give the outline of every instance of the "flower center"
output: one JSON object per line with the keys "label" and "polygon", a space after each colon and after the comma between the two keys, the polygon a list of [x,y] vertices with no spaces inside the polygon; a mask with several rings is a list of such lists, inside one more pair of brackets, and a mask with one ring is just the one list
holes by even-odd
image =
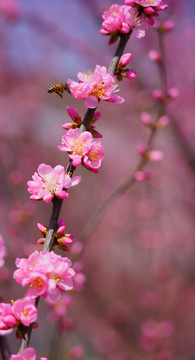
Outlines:
{"label": "flower center", "polygon": [[44,176],[43,177],[44,184],[43,185],[44,190],[48,190],[54,193],[55,193],[56,187],[58,186],[56,178],[51,174],[49,174]]}
{"label": "flower center", "polygon": [[78,139],[73,139],[72,142],[71,147],[73,150],[73,154],[77,154],[81,156],[83,155],[83,152],[85,148],[85,145],[80,138]]}
{"label": "flower center", "polygon": [[100,85],[94,85],[94,90],[88,95],[94,95],[98,97],[96,98],[100,98],[106,93],[105,90],[105,84],[103,83],[98,84]]}
{"label": "flower center", "polygon": [[108,10],[108,12],[116,15],[119,15],[119,11],[113,10]]}

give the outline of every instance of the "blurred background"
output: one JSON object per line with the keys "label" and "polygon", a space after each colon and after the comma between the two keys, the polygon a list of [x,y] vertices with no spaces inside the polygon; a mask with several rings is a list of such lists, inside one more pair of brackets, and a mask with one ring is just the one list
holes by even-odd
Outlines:
{"label": "blurred background", "polygon": [[[140,113],[148,111],[153,115],[154,101],[151,91],[161,87],[157,66],[148,59],[148,51],[158,48],[157,32],[153,29],[148,29],[143,40],[132,36],[126,48],[133,56],[130,64],[137,74],[136,80],[124,80],[120,85],[120,95],[125,97],[125,103],[120,105],[101,102],[98,109],[102,114],[96,128],[103,136],[102,142],[105,148],[105,158],[98,175],[79,167],[75,175],[82,175],[82,182],[70,191],[69,199],[64,202],[61,215],[65,220],[67,232],[75,234],[75,246],[69,254],[78,270],[85,274],[86,282],[82,276],[78,280],[78,292],[73,294],[73,302],[69,308],[64,327],[56,327],[48,313],[48,307],[42,299],[39,309],[39,328],[33,331],[30,345],[35,347],[39,356],[48,356],[50,360],[72,359],[69,349],[78,343],[85,348],[84,360],[195,360],[194,334],[195,330],[195,272],[194,205],[195,151],[194,102],[194,1],[166,0],[170,8],[160,14],[160,21],[173,20],[176,27],[165,36],[166,63],[169,87],[178,87],[179,97],[167,105],[167,113],[171,121],[170,125],[156,136],[153,147],[164,152],[164,158],[160,163],[148,164],[153,173],[152,180],[137,183],[114,201],[103,211],[90,236],[81,238],[83,230],[91,216],[108,196],[133,173],[139,160],[136,148],[138,144],[147,142],[150,131],[140,122]],[[6,302],[24,296],[26,290],[12,280],[16,257],[26,257],[36,249],[42,250],[35,242],[40,236],[36,222],[48,225],[52,204],[30,201],[26,183],[30,179],[40,163],[66,166],[68,159],[67,153],[57,150],[65,131],[60,127],[69,120],[65,106],[75,107],[82,117],[87,109],[83,101],[78,101],[66,93],[62,99],[55,94],[48,94],[47,90],[51,85],[63,82],[70,78],[76,79],[77,72],[95,68],[96,63],[108,67],[117,45],[108,46],[108,37],[99,35],[102,21],[101,14],[113,4],[110,0],[50,0],[44,1],[0,0],[0,130],[0,214],[0,232],[4,239],[7,252],[6,262],[0,273],[1,287],[1,301]],[[13,353],[18,351],[19,343],[13,333],[8,339]],[[56,345],[58,350],[52,352]]]}

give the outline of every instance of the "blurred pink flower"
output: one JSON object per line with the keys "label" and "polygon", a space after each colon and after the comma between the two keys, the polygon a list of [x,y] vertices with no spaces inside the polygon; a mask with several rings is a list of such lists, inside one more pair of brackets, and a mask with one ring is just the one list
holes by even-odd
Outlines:
{"label": "blurred pink flower", "polygon": [[172,322],[170,321],[164,320],[158,323],[154,320],[150,319],[145,321],[144,321],[141,327],[141,335],[140,344],[143,349],[147,351],[153,351],[158,348],[164,338],[166,338],[172,335],[174,331],[174,326]]}
{"label": "blurred pink flower", "polygon": [[148,55],[150,59],[151,60],[157,63],[161,63],[162,59],[161,60],[161,56],[159,52],[160,51],[154,50],[150,50],[148,54]]}
{"label": "blurred pink flower", "polygon": [[[25,348],[22,355],[18,354],[14,355],[11,355],[10,360],[36,360],[36,352],[34,348],[28,347],[29,348]],[[40,360],[47,360],[49,359],[45,357],[41,357],[41,358],[38,359]]]}
{"label": "blurred pink flower", "polygon": [[94,72],[83,73],[79,72],[77,76],[78,76],[79,82],[74,81],[70,79],[67,81],[70,87],[70,91],[76,99],[85,99],[85,103],[88,108],[96,108],[99,100],[105,100],[111,102],[121,103],[125,100],[123,98],[112,93],[117,91],[118,84],[117,86],[115,79],[114,74],[108,72],[105,66],[96,65]]}
{"label": "blurred pink flower", "polygon": [[62,199],[68,198],[69,194],[64,189],[70,188],[72,186],[77,185],[80,181],[80,176],[75,177],[72,179],[67,175],[65,173],[64,167],[60,165],[56,166],[54,169],[50,166],[45,164],[40,164],[37,170],[32,177],[33,181],[27,181],[28,188],[28,192],[31,193],[30,199],[34,200],[38,200],[42,199],[48,203],[53,199],[54,195]]}
{"label": "blurred pink flower", "polygon": [[36,251],[30,255],[28,259],[22,258],[23,259],[16,258],[16,265],[18,268],[14,273],[13,278],[19,283],[23,286],[30,285],[26,295],[36,297],[41,296],[49,298],[52,301],[59,301],[61,295],[61,291],[73,290],[73,278],[75,274],[74,270],[71,267],[71,261],[66,257],[62,257],[56,254],[52,250],[51,252],[45,251],[40,252]]}
{"label": "blurred pink flower", "polygon": [[4,244],[4,240],[2,236],[0,234],[0,268],[4,266],[5,261],[4,259],[7,254],[6,248]]}
{"label": "blurred pink flower", "polygon": [[76,345],[74,346],[70,349],[68,353],[71,359],[77,359],[81,357],[84,353],[84,349],[82,345]]}

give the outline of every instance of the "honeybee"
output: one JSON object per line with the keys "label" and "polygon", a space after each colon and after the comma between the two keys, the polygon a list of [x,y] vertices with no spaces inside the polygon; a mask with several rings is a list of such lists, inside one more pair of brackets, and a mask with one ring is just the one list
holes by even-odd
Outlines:
{"label": "honeybee", "polygon": [[54,92],[60,96],[62,99],[63,95],[62,96],[63,92],[64,91],[68,91],[66,92],[70,93],[70,91],[69,87],[67,83],[59,83],[61,84],[56,84],[52,86],[48,89],[48,93],[52,93]]}

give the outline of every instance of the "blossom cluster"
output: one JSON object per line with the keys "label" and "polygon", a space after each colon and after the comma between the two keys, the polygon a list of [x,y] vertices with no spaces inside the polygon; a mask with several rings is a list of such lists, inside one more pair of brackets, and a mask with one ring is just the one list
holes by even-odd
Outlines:
{"label": "blossom cluster", "polygon": [[92,134],[88,131],[81,132],[81,129],[70,129],[62,138],[61,145],[57,147],[62,151],[67,151],[69,156],[72,161],[72,165],[76,167],[82,163],[82,165],[94,172],[98,172],[98,168],[99,168],[104,157],[104,148],[100,141],[94,143]]}
{"label": "blossom cluster", "polygon": [[42,252],[35,251],[30,255],[28,259],[22,258],[16,258],[16,265],[18,269],[15,271],[13,276],[16,281],[23,286],[30,285],[27,291],[27,296],[35,297],[42,296],[48,298],[52,301],[58,301],[61,296],[61,292],[73,289],[73,277],[75,273],[72,267],[71,261],[66,257],[62,257],[56,254],[52,251],[40,251]]}
{"label": "blossom cluster", "polygon": [[[10,304],[4,303],[0,303],[0,334],[6,334],[8,329],[9,330],[15,328],[13,327],[17,327],[21,324],[20,323],[24,325],[24,326],[28,326],[32,323],[34,323],[37,319],[37,309],[35,305],[35,299],[31,297],[24,297],[26,298],[16,300],[15,302],[13,301],[12,305]],[[1,331],[6,331],[2,333],[1,332]]]}
{"label": "blossom cluster", "polygon": [[124,5],[113,4],[109,9],[109,10],[104,12],[103,16],[103,20],[102,27],[99,34],[106,35],[112,35],[108,44],[113,44],[121,33],[127,34],[132,31],[136,37],[140,38],[145,36],[145,31],[149,25],[154,25],[154,17],[158,16],[158,12],[166,9],[167,5],[160,0],[125,0]]}
{"label": "blossom cluster", "polygon": [[[54,236],[55,238],[55,245],[56,245],[62,250],[66,252],[70,252],[69,251],[68,245],[71,245],[73,242],[74,235],[73,234],[65,233],[66,228],[64,219],[63,221],[62,219],[60,222],[59,220],[57,231],[56,231]],[[38,228],[41,232],[44,237],[37,240],[37,243],[43,245],[45,242],[45,238],[47,234],[48,228],[43,224],[37,223],[37,226]]]}
{"label": "blossom cluster", "polygon": [[[15,354],[11,355],[10,360],[35,360],[37,359],[36,356],[36,352],[34,348],[30,347],[29,347],[25,349],[24,350],[22,355],[18,354],[14,355]],[[39,357],[39,360],[47,360],[49,359],[45,357],[41,357],[40,359]]]}

